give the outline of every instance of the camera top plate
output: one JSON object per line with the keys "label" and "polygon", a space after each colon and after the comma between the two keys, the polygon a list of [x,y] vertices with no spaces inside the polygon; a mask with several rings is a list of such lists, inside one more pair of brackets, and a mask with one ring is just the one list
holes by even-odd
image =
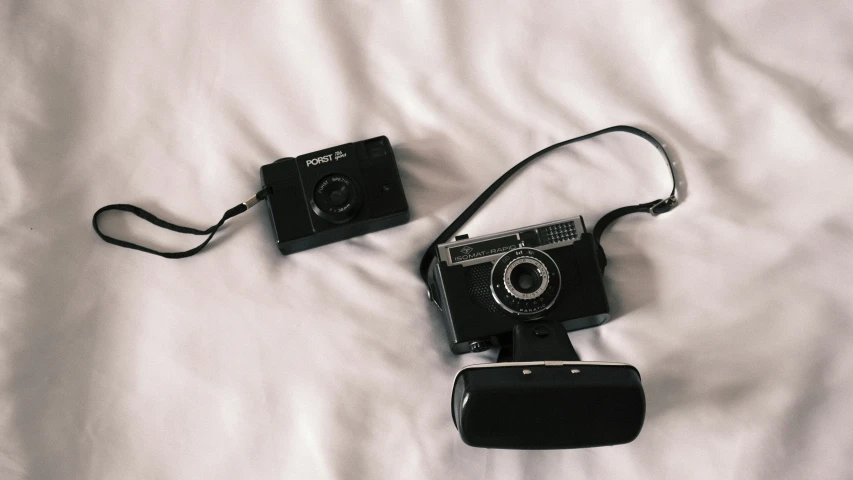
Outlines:
{"label": "camera top plate", "polygon": [[579,239],[581,234],[587,231],[581,215],[565,219],[534,225],[487,235],[444,243],[437,246],[440,260],[450,265],[471,265],[494,261],[508,251],[524,247],[535,248],[543,251],[572,244]]}

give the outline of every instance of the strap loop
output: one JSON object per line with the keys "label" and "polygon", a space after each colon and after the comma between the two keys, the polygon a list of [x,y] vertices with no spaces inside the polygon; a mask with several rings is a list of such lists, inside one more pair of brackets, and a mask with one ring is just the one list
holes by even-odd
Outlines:
{"label": "strap loop", "polygon": [[657,216],[663,213],[669,212],[677,206],[678,202],[677,198],[675,196],[671,196],[666,199],[661,200],[656,203],[649,209],[649,213],[653,216]]}
{"label": "strap loop", "polygon": [[[105,206],[96,211],[92,220],[94,230],[105,242],[122,247],[140,251],[171,259],[185,258],[194,255],[204,249],[225,221],[244,212],[265,198],[271,191],[267,188],[260,191],[248,200],[226,211],[218,223],[204,230],[178,225],[164,220],[139,207],[128,204],[114,204]],[[122,211],[131,213],[159,227],[179,233],[197,235],[209,235],[202,243],[191,249],[180,252],[162,252],[104,234],[100,229],[98,223],[98,215],[111,210]]]}
{"label": "strap loop", "polygon": [[494,182],[458,217],[432,242],[421,259],[420,268],[420,275],[426,284],[431,263],[435,260],[435,249],[439,244],[447,242],[507,180],[529,163],[547,153],[560,147],[579,142],[609,133],[621,132],[639,136],[654,146],[666,161],[669,168],[672,180],[672,188],[667,198],[656,200],[639,205],[622,207],[614,210],[603,216],[594,227],[593,236],[599,247],[602,259],[602,269],[605,261],[600,245],[600,237],[604,230],[615,220],[630,213],[646,212],[655,216],[669,211],[677,206],[675,173],[672,162],[662,144],[651,134],[635,127],[623,125],[617,125],[554,144],[539,151],[515,165]]}

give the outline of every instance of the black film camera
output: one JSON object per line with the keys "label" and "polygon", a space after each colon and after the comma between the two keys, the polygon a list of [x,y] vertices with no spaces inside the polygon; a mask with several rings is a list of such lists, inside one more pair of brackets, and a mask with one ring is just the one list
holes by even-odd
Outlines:
{"label": "black film camera", "polygon": [[[452,351],[458,354],[500,346],[496,363],[471,365],[458,372],[453,386],[451,402],[453,420],[464,442],[477,447],[534,449],[591,447],[628,443],[639,435],[645,417],[645,396],[637,369],[627,364],[604,362],[580,362],[566,332],[598,325],[609,319],[609,307],[601,276],[607,260],[599,242],[602,234],[612,222],[628,214],[647,213],[655,217],[678,206],[675,169],[662,143],[647,132],[632,126],[618,125],[553,144],[527,157],[497,179],[435,239],[422,257],[419,270],[430,297],[441,311]],[[447,242],[508,179],[533,161],[556,148],[616,132],[640,137],[654,146],[666,162],[673,183],[668,196],[640,204],[620,207],[605,214],[588,234],[581,216],[475,238],[464,235]]]}
{"label": "black film camera", "polygon": [[511,331],[519,321],[541,319],[558,321],[569,331],[598,325],[609,319],[609,308],[603,282],[598,248],[591,234],[587,232],[581,216],[474,238],[458,235],[455,241],[438,245],[436,249],[436,261],[428,277],[429,295],[442,312],[451,350],[458,354],[509,344]]}
{"label": "black film camera", "polygon": [[529,449],[590,447],[626,443],[637,437],[644,422],[645,398],[638,370],[627,364],[579,361],[566,332],[598,325],[609,319],[609,309],[603,283],[603,255],[580,216],[562,220],[474,238],[459,235],[455,241],[436,245],[435,261],[428,275],[428,293],[442,312],[452,351],[458,354],[501,346],[497,363],[473,365],[462,369],[455,378],[452,397],[452,417],[463,440],[471,446]]}
{"label": "black film camera", "polygon": [[282,254],[293,253],[406,223],[409,218],[409,211],[393,151],[387,138],[382,136],[371,139],[330,148],[292,158],[283,158],[261,167],[260,173],[264,188],[270,190],[266,198],[276,242]]}

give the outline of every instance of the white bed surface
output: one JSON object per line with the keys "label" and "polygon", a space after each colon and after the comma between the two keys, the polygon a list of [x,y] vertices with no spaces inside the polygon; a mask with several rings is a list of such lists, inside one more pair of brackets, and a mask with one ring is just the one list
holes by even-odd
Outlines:
{"label": "white bed surface", "polygon": [[[853,479],[853,341],[853,99],[853,14],[849,2],[347,2],[4,2],[0,12],[0,479],[234,478],[491,479],[530,478]],[[590,450],[531,452],[475,449],[462,444],[449,416],[450,386],[459,367],[492,359],[494,354],[450,355],[438,311],[428,302],[416,268],[425,246],[489,184],[518,160],[557,141],[623,122],[649,129],[663,138],[684,174],[683,205],[661,217],[634,215],[618,222],[604,237],[613,321],[570,336],[582,359],[631,363],[642,373],[648,408],[644,430],[632,444]],[[276,251],[264,205],[235,218],[202,254],[177,262],[111,246],[97,239],[90,222],[95,209],[109,203],[135,203],[179,223],[205,228],[259,188],[258,169],[263,163],[377,135],[388,135],[394,146],[413,217],[407,225],[285,257]],[[589,226],[611,208],[658,198],[668,190],[666,169],[652,148],[623,134],[554,152],[508,185],[462,232],[477,235],[582,214]],[[194,243],[124,215],[105,217],[104,229],[163,248],[182,249]]]}

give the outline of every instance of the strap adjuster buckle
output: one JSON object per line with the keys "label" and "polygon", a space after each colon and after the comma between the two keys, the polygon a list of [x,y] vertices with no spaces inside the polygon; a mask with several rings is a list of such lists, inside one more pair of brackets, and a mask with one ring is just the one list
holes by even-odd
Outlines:
{"label": "strap adjuster buckle", "polygon": [[649,213],[653,216],[657,216],[663,213],[669,212],[678,205],[678,201],[674,194],[668,197],[668,198],[659,200],[649,208]]}
{"label": "strap adjuster buckle", "polygon": [[242,203],[246,208],[246,211],[255,205],[260,202],[260,200],[257,195],[255,195],[250,198]]}

